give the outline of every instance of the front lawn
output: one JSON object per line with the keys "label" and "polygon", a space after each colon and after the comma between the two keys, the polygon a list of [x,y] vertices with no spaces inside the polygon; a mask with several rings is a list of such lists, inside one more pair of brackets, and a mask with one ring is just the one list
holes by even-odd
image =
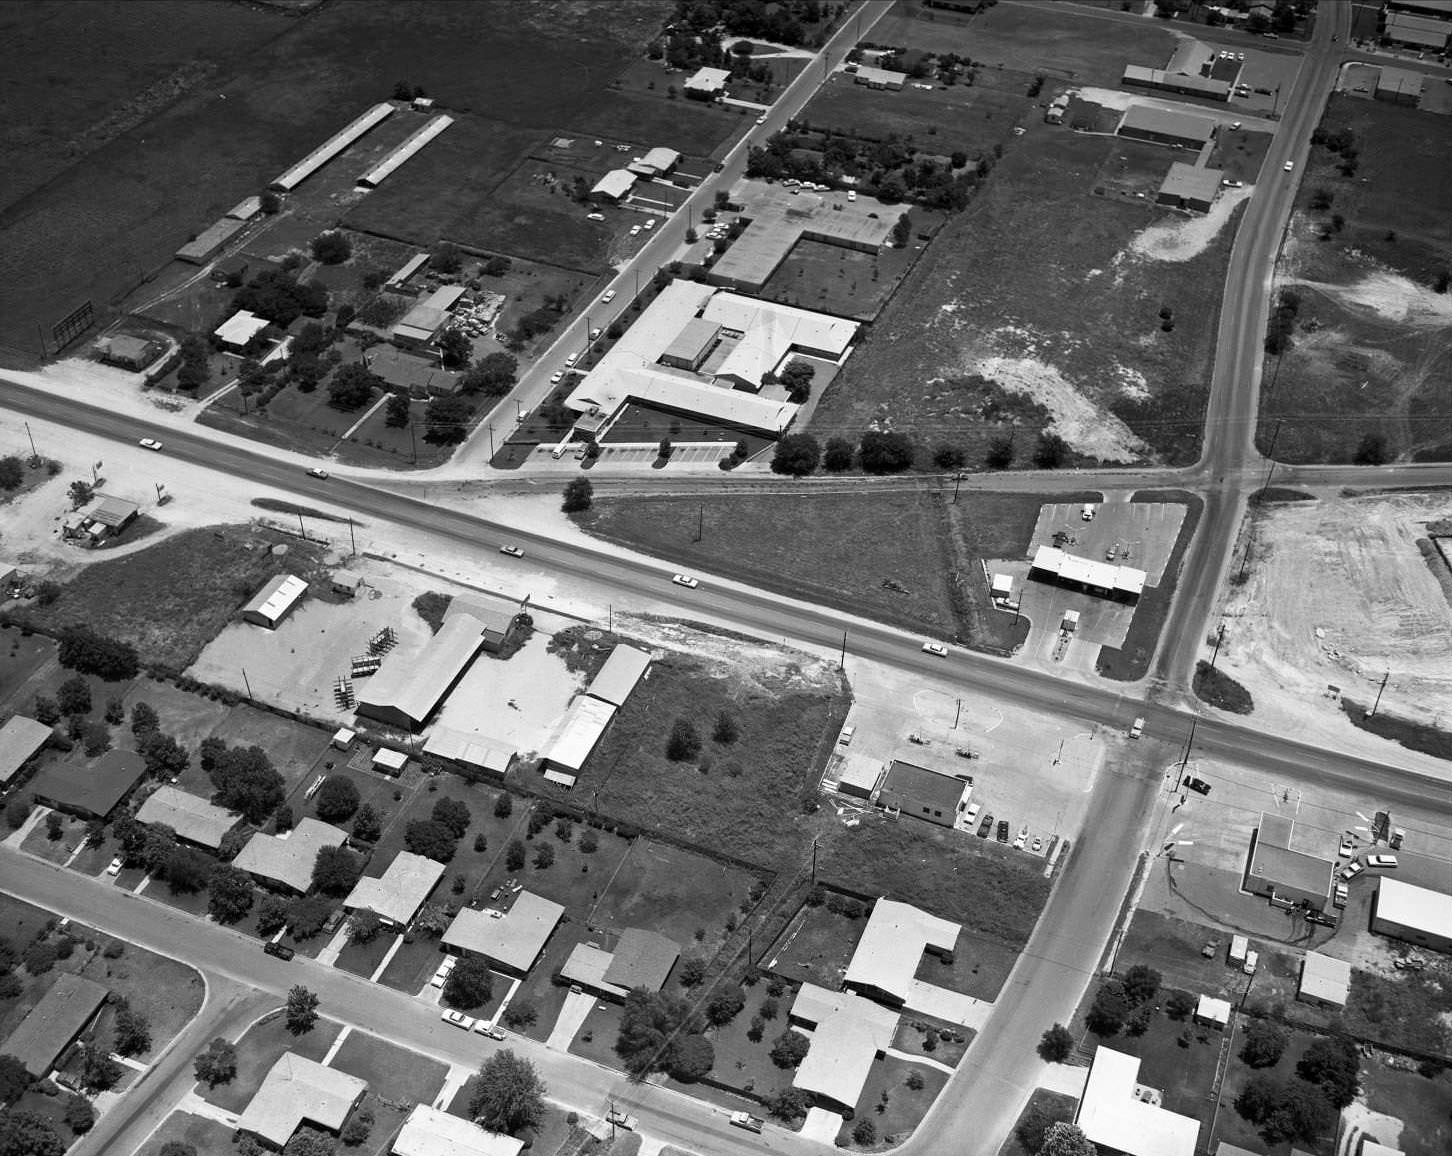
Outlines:
{"label": "front lawn", "polygon": [[[874,1062],[856,1107],[854,1121],[867,1120],[872,1121],[879,1143],[900,1144],[914,1131],[949,1077],[934,1067],[886,1056]],[[855,1123],[845,1124],[837,1140],[839,1145],[856,1147],[850,1143]],[[922,1086],[914,1090],[907,1082],[912,1072],[921,1077]]]}
{"label": "front lawn", "polygon": [[442,1087],[448,1072],[447,1065],[389,1043],[377,1037],[355,1029],[347,1036],[330,1062],[329,1066],[366,1080],[371,1092],[382,1098],[396,1101],[431,1104]]}
{"label": "front lawn", "polygon": [[205,1100],[229,1112],[240,1113],[252,1099],[270,1068],[284,1053],[291,1052],[321,1062],[343,1026],[335,1021],[320,1018],[311,1031],[297,1037],[287,1029],[281,1009],[273,1017],[251,1027],[236,1044],[237,1072],[232,1081],[211,1088],[199,1083],[195,1090]]}
{"label": "front lawn", "polygon": [[235,1150],[233,1143],[234,1131],[221,1123],[210,1118],[180,1111],[170,1114],[137,1152],[135,1156],[159,1156],[166,1144],[173,1141],[194,1147],[199,1156],[232,1156]]}

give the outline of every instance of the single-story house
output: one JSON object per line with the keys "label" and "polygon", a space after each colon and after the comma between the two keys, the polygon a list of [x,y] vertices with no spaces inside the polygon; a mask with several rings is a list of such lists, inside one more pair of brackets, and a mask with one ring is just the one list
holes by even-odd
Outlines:
{"label": "single-story house", "polygon": [[246,350],[251,344],[269,325],[269,321],[246,310],[239,310],[214,330],[214,334],[222,345],[231,351],[240,353]]}
{"label": "single-story house", "polygon": [[629,171],[639,176],[649,179],[668,174],[680,161],[681,155],[678,151],[664,147],[654,147],[641,157],[634,159],[628,167]]}
{"label": "single-story house", "polygon": [[85,819],[107,819],[119,804],[146,774],[146,763],[133,751],[113,749],[106,752],[89,766],[71,763],[56,763],[44,769],[30,785],[37,801],[58,810],[74,814]]}
{"label": "single-story house", "polygon": [[617,203],[626,197],[633,187],[636,179],[635,173],[622,168],[609,171],[596,182],[589,195],[591,200],[598,202]]}
{"label": "single-story house", "polygon": [[1169,1111],[1160,1106],[1160,1093],[1137,1083],[1141,1060],[1099,1045],[1096,1051],[1074,1121],[1089,1140],[1101,1149],[1127,1156],[1191,1156],[1195,1151],[1200,1127],[1198,1119]]}
{"label": "single-story house", "polygon": [[391,1156],[520,1156],[525,1142],[512,1136],[487,1131],[470,1121],[424,1104],[416,1104],[390,1147]]}
{"label": "single-story house", "polygon": [[508,911],[464,908],[460,911],[442,937],[443,947],[455,954],[481,956],[493,967],[512,975],[523,976],[533,967],[565,911],[564,906],[527,891],[520,891]]}
{"label": "single-story house", "polygon": [[812,1028],[810,1048],[794,1074],[793,1086],[806,1092],[819,1104],[837,1112],[852,1112],[860,1098],[875,1060],[891,1045],[900,1018],[897,1012],[848,992],[836,992],[805,982],[796,995],[789,1015],[793,1022]]}
{"label": "single-story house", "polygon": [[212,280],[224,285],[240,285],[249,268],[249,262],[247,258],[239,253],[216,261],[209,272]]}
{"label": "single-story house", "polygon": [[21,715],[15,715],[0,726],[0,785],[7,784],[25,764],[42,750],[53,734],[53,729],[34,719]]}
{"label": "single-story house", "polygon": [[56,972],[54,983],[0,1046],[0,1054],[12,1056],[21,1062],[29,1073],[38,1080],[44,1078],[53,1070],[61,1056],[90,1024],[109,998],[109,990],[103,985],[67,972]]}
{"label": "single-story house", "polygon": [[283,574],[276,576],[264,585],[244,607],[241,613],[244,621],[274,630],[299,603],[308,590],[308,582],[297,575]]}
{"label": "single-story house", "polygon": [[240,821],[239,816],[204,799],[168,785],[160,787],[146,799],[136,813],[137,821],[148,824],[162,824],[172,829],[180,840],[211,850],[219,849],[223,839]]}
{"label": "single-story house", "polygon": [[148,339],[131,335],[120,334],[99,339],[95,347],[104,363],[133,371],[140,371],[154,360],[159,347]]}
{"label": "single-story house", "polygon": [[684,82],[683,89],[686,98],[710,101],[718,100],[724,92],[731,75],[729,70],[716,68],[702,67]]}
{"label": "single-story house", "polygon": [[444,873],[444,866],[434,860],[406,851],[399,851],[382,876],[360,878],[344,902],[345,908],[351,912],[366,909],[374,911],[389,925],[401,927],[409,924],[425,902]]}
{"label": "single-story house", "polygon": [[1204,212],[1209,212],[1219,191],[1224,170],[1200,167],[1179,162],[1173,162],[1157,194],[1157,203],[1165,206]]}
{"label": "single-story house", "polygon": [[882,898],[875,904],[843,978],[843,987],[895,1006],[902,1006],[908,1001],[923,954],[930,951],[946,959],[952,959],[961,925],[932,915],[906,903]]}
{"label": "single-story house", "polygon": [[306,816],[291,830],[279,836],[258,832],[244,846],[233,861],[234,866],[249,873],[262,885],[299,893],[305,893],[311,884],[312,873],[318,853],[323,847],[342,846],[347,840],[347,834],[339,828]]}
{"label": "single-story house", "polygon": [[648,930],[632,928],[622,933],[612,951],[587,943],[577,944],[561,969],[561,979],[579,985],[604,998],[620,1001],[632,990],[639,988],[651,992],[660,991],[665,985],[680,955],[680,947],[667,937]]}
{"label": "single-story house", "polygon": [[288,1051],[275,1062],[238,1120],[237,1132],[251,1135],[270,1147],[282,1149],[304,1122],[337,1135],[369,1087],[365,1080]]}
{"label": "single-story house", "polygon": [[908,77],[903,72],[864,65],[857,65],[854,75],[854,83],[874,89],[896,91],[902,90]]}
{"label": "single-story house", "polygon": [[1231,1009],[1229,1001],[1201,994],[1198,998],[1193,1021],[1198,1024],[1223,1030],[1228,1025]]}

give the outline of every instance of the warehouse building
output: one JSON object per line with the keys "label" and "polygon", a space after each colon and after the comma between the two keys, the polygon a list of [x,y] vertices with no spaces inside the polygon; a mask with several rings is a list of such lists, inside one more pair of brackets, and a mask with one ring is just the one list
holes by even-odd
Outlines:
{"label": "warehouse building", "polygon": [[1348,998],[1351,979],[1351,967],[1349,963],[1317,952],[1308,952],[1302,963],[1296,998],[1314,1006],[1331,1009],[1344,1008]]}
{"label": "warehouse building", "polygon": [[58,972],[52,985],[0,1046],[0,1053],[18,1059],[35,1079],[44,1079],[54,1069],[61,1057],[71,1045],[92,1023],[109,998],[109,990],[104,986],[68,972]]}
{"label": "warehouse building", "polygon": [[146,799],[136,813],[136,819],[143,824],[159,824],[170,828],[180,840],[211,851],[218,850],[225,836],[240,822],[239,816],[206,800],[168,785],[160,787]]}
{"label": "warehouse building", "polygon": [[391,1156],[520,1156],[526,1142],[508,1135],[486,1131],[471,1121],[423,1104],[415,1104],[390,1149]]}
{"label": "warehouse building", "polygon": [[335,158],[393,112],[395,107],[385,102],[376,104],[273,181],[270,188],[282,192],[290,191],[328,162]]}
{"label": "warehouse building", "polygon": [[435,724],[431,729],[423,748],[423,754],[455,763],[463,772],[483,772],[503,778],[517,751],[511,746],[480,735]]}
{"label": "warehouse building", "polygon": [[215,222],[200,234],[176,251],[175,256],[179,260],[198,265],[206,264],[240,231],[245,227],[245,222],[231,217],[224,217]]}
{"label": "warehouse building", "polygon": [[1324,910],[1330,898],[1335,867],[1335,861],[1293,846],[1295,827],[1293,820],[1263,812],[1255,834],[1244,881],[1247,891],[1269,898],[1273,904],[1283,907],[1303,906],[1316,911]]}
{"label": "warehouse building", "polygon": [[1425,78],[1422,74],[1411,70],[1383,66],[1379,70],[1373,97],[1378,100],[1414,107],[1418,106],[1421,100]]}
{"label": "warehouse building", "polygon": [[53,728],[21,714],[8,718],[0,728],[0,786],[8,784],[23,767],[43,749],[53,734]]}
{"label": "warehouse building", "polygon": [[235,867],[250,874],[262,885],[301,894],[309,889],[317,856],[324,847],[344,846],[349,836],[340,829],[311,817],[304,817],[292,830],[281,836],[257,832],[243,847],[233,861]]}
{"label": "warehouse building", "polygon": [[1124,113],[1117,130],[1118,135],[1176,147],[1200,149],[1214,137],[1215,122],[1209,118],[1135,104]]}
{"label": "warehouse building", "polygon": [[725,69],[703,67],[684,82],[683,90],[687,98],[708,101],[717,101],[724,95],[731,73]]}
{"label": "warehouse building", "polygon": [[1212,77],[1133,65],[1126,65],[1121,82],[1123,86],[1170,92],[1224,102],[1229,101],[1234,86],[1230,82]]}
{"label": "warehouse building", "polygon": [[432,118],[376,164],[358,178],[358,184],[366,188],[374,188],[404,163],[412,157],[453,123],[453,118],[446,115],[440,115]]}
{"label": "warehouse building", "polygon": [[899,760],[893,760],[889,765],[877,799],[878,805],[888,811],[914,817],[942,826],[952,828],[960,815],[967,807],[972,790],[972,785],[963,779]]}
{"label": "warehouse building", "polygon": [[592,680],[587,690],[588,695],[619,708],[623,706],[643,678],[647,676],[652,656],[647,652],[623,643],[616,645],[600,670]]}
{"label": "warehouse building", "polygon": [[590,200],[603,203],[618,203],[629,194],[635,183],[636,177],[633,172],[623,168],[609,171],[596,182],[590,193]]}
{"label": "warehouse building", "polygon": [[1056,547],[1040,546],[1036,551],[1030,566],[1030,577],[1038,581],[1049,582],[1103,597],[1126,602],[1136,602],[1143,592],[1147,577],[1146,572],[1132,567],[1119,566],[1071,555]]}
{"label": "warehouse building", "polygon": [[348,912],[372,909],[388,926],[403,927],[408,925],[428,898],[444,872],[444,865],[429,858],[406,851],[399,851],[381,877],[361,876],[343,903]]}
{"label": "warehouse building", "polygon": [[1191,1156],[1195,1152],[1200,1126],[1197,1119],[1166,1110],[1161,1105],[1161,1093],[1138,1083],[1140,1059],[1100,1046],[1096,1050],[1074,1121],[1089,1140],[1103,1151],[1130,1156]]}
{"label": "warehouse building", "polygon": [[1386,42],[1424,51],[1441,53],[1446,50],[1452,30],[1452,7],[1439,9],[1417,9],[1388,3],[1381,11],[1383,23],[1380,37]]}
{"label": "warehouse building", "polygon": [[1168,173],[1157,194],[1157,203],[1169,207],[1204,212],[1209,212],[1219,191],[1224,174],[1223,170],[1200,167],[1179,162],[1173,162]]}
{"label": "warehouse building", "polygon": [[308,583],[300,577],[289,574],[277,575],[263,586],[241,611],[244,621],[274,630],[296,607],[308,590]]}
{"label": "warehouse building", "polygon": [[539,767],[546,779],[568,788],[573,787],[586,761],[602,737],[616,713],[615,705],[588,695],[580,695],[573,700],[541,755]]}
{"label": "warehouse building", "polygon": [[368,1090],[367,1081],[291,1052],[282,1055],[272,1066],[237,1122],[237,1132],[255,1137],[264,1144],[275,1149],[283,1149],[303,1123],[336,1135],[340,1132],[349,1115]]}
{"label": "warehouse building", "polygon": [[882,898],[875,904],[844,975],[844,987],[893,1006],[903,1006],[909,1002],[917,970],[926,951],[951,962],[961,925],[937,917],[905,903]]}
{"label": "warehouse building", "polygon": [[397,649],[389,653],[358,695],[357,714],[408,731],[419,730],[465,673],[484,645],[484,625],[470,613],[455,613],[450,615],[439,632],[432,637],[421,652],[413,654]]}
{"label": "warehouse building", "polygon": [[532,969],[564,914],[564,908],[559,904],[527,891],[521,891],[507,912],[491,909],[477,910],[467,907],[460,911],[442,937],[443,948],[456,954],[482,957],[493,967],[513,976],[524,976]]}
{"label": "warehouse building", "polygon": [[88,766],[83,763],[54,763],[43,770],[30,785],[37,802],[84,819],[106,820],[146,774],[146,763],[133,751],[112,748]]}
{"label": "warehouse building", "polygon": [[1435,891],[1384,876],[1378,879],[1371,924],[1373,932],[1439,951],[1452,953],[1452,894]]}
{"label": "warehouse building", "polygon": [[414,305],[390,331],[390,337],[393,344],[403,348],[416,348],[430,343],[449,318],[454,307],[465,294],[465,287],[458,285],[443,285],[426,298]]}
{"label": "warehouse building", "polygon": [[803,983],[796,995],[789,1014],[790,1023],[810,1029],[810,1048],[794,1074],[792,1086],[808,1093],[816,1104],[836,1112],[852,1113],[861,1097],[874,1062],[890,1048],[899,1020],[899,1013],[848,992],[835,992],[811,983]]}

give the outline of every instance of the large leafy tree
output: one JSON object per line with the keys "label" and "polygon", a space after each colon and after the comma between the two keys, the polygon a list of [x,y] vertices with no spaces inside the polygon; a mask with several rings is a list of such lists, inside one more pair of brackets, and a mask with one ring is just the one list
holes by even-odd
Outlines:
{"label": "large leafy tree", "polygon": [[493,1053],[480,1068],[480,1079],[469,1104],[471,1116],[486,1130],[511,1135],[524,1128],[536,1126],[543,1118],[546,1089],[533,1064],[515,1055],[511,1050],[506,1049]]}
{"label": "large leafy tree", "polygon": [[208,910],[221,924],[235,923],[247,914],[254,902],[254,893],[251,879],[245,872],[229,864],[218,864],[212,871],[208,880],[209,901]]}
{"label": "large leafy tree", "polygon": [[492,994],[492,978],[488,965],[483,959],[467,957],[460,960],[449,974],[442,992],[442,997],[450,1006],[470,1011],[487,1003]]}
{"label": "large leafy tree", "polygon": [[236,1048],[230,1042],[220,1037],[212,1040],[207,1049],[196,1057],[194,1063],[194,1071],[198,1081],[210,1087],[229,1082],[235,1077],[237,1066]]}
{"label": "large leafy tree", "polygon": [[64,1156],[66,1145],[61,1142],[48,1120],[35,1112],[20,1110],[9,1110],[0,1115],[0,1156]]}
{"label": "large leafy tree", "polygon": [[387,385],[382,378],[359,363],[350,363],[337,368],[328,386],[329,402],[335,408],[346,410],[358,410],[371,400],[374,390],[383,388]]}
{"label": "large leafy tree", "polygon": [[805,476],[816,470],[821,457],[820,446],[815,438],[806,433],[786,435],[777,443],[771,463],[771,472],[792,476]]}
{"label": "large leafy tree", "polygon": [[674,1065],[679,1041],[689,1035],[699,1034],[702,1025],[685,1002],[664,993],[650,993],[637,989],[627,994],[618,1035],[614,1050],[631,1074],[641,1076],[657,1070],[669,1071]]}
{"label": "large leafy tree", "polygon": [[319,848],[315,861],[312,876],[312,886],[327,895],[338,896],[346,895],[358,881],[363,869],[363,861],[344,846]]}
{"label": "large leafy tree", "polygon": [[295,985],[289,992],[285,1008],[285,1021],[289,1031],[296,1035],[304,1034],[311,1030],[317,1021],[319,1000],[317,995],[300,985]]}
{"label": "large leafy tree", "polygon": [[319,818],[329,822],[334,822],[346,819],[357,811],[361,801],[358,789],[351,779],[343,775],[330,775],[324,781],[316,794],[315,809]]}
{"label": "large leafy tree", "polygon": [[219,805],[240,812],[252,823],[261,823],[282,803],[286,784],[263,749],[255,745],[250,747],[213,750],[209,774],[217,789],[213,801]]}
{"label": "large leafy tree", "polygon": [[405,829],[404,846],[411,852],[445,863],[452,859],[457,845],[457,838],[450,828],[435,820],[417,820],[409,823]]}

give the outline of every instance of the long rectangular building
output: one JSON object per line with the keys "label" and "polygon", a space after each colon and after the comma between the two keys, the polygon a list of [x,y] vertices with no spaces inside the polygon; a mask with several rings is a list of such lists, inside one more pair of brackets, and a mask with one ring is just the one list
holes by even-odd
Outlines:
{"label": "long rectangular building", "polygon": [[1452,951],[1452,894],[1432,890],[1384,876],[1378,880],[1371,927],[1374,932],[1440,951]]}
{"label": "long rectangular building", "polygon": [[581,695],[572,702],[553,736],[542,753],[539,766],[547,779],[567,787],[573,786],[585,762],[596,746],[615,715],[616,706],[588,695]]}
{"label": "long rectangular building", "polygon": [[1206,117],[1135,104],[1126,111],[1118,127],[1118,135],[1167,145],[1200,148],[1214,136],[1216,122]]}
{"label": "long rectangular building", "polygon": [[106,987],[68,972],[59,972],[51,986],[0,1047],[0,1053],[18,1059],[33,1077],[40,1079],[49,1074],[62,1054],[91,1021],[108,999],[109,991]]}
{"label": "long rectangular building", "polygon": [[370,188],[375,187],[453,123],[453,117],[438,114],[412,134],[378,163],[358,178],[358,184]]}
{"label": "long rectangular building", "polygon": [[287,170],[273,181],[271,187],[282,192],[290,191],[388,117],[395,110],[391,104],[384,102],[375,105]]}
{"label": "long rectangular building", "polygon": [[1055,546],[1040,546],[1035,553],[1031,565],[1031,574],[1042,580],[1049,580],[1084,589],[1092,593],[1128,600],[1135,600],[1142,594],[1147,578],[1146,572],[1133,567],[1119,566],[1071,555]]}
{"label": "long rectangular building", "polygon": [[370,677],[358,696],[357,714],[408,731],[419,730],[476,658],[484,644],[484,625],[469,613],[452,614],[420,653],[413,654],[397,649],[389,653],[376,673]]}

